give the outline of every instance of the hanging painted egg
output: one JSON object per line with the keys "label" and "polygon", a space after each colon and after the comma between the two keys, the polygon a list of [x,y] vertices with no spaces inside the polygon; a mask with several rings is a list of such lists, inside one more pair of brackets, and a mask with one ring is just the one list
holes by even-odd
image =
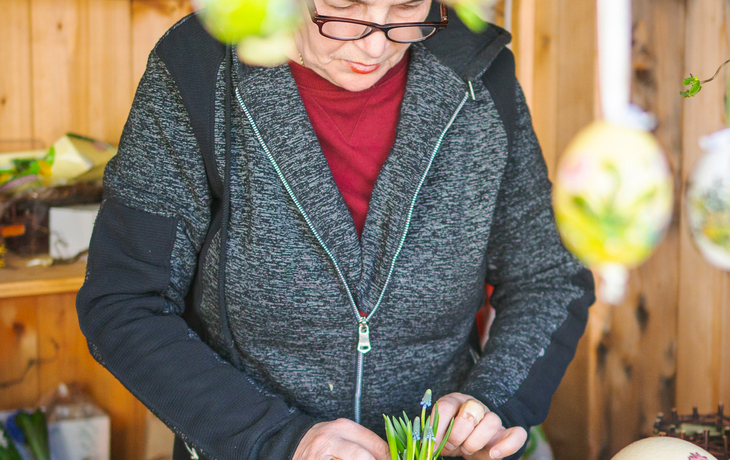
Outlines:
{"label": "hanging painted egg", "polygon": [[646,438],[635,442],[625,447],[614,456],[611,460],[718,460],[713,455],[700,447],[688,441],[671,437],[662,436]]}
{"label": "hanging painted egg", "polygon": [[201,21],[210,34],[221,42],[229,44],[239,44],[238,57],[248,63],[256,65],[276,65],[285,62],[293,46],[293,33],[303,16],[303,5],[297,0],[194,0],[194,4],[200,12]]}
{"label": "hanging painted egg", "polygon": [[688,185],[685,204],[690,228],[697,246],[706,260],[717,267],[726,270],[730,270],[730,128],[701,139],[701,144],[706,153],[699,161],[692,174]]}
{"label": "hanging painted egg", "polygon": [[590,268],[597,270],[602,279],[599,294],[604,301],[615,304],[622,300],[629,269],[641,264],[652,252],[661,239],[670,221],[673,201],[673,187],[669,168],[655,138],[647,131],[604,121],[596,121],[580,132],[568,147],[560,163],[553,192],[553,203],[557,225],[565,246]]}

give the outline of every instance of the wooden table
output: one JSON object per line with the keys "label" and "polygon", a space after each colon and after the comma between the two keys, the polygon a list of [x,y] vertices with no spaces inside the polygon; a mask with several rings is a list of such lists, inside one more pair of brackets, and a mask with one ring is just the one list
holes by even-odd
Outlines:
{"label": "wooden table", "polygon": [[76,293],[83,283],[85,274],[85,262],[79,262],[69,265],[46,267],[26,267],[27,260],[10,255],[7,268],[0,269],[0,410],[35,406],[40,397],[52,391],[62,382],[80,384],[90,395],[94,401],[110,415],[112,428],[111,447],[113,460],[138,460],[144,457],[146,409],[107,371],[91,357],[84,337],[79,328],[75,307]]}

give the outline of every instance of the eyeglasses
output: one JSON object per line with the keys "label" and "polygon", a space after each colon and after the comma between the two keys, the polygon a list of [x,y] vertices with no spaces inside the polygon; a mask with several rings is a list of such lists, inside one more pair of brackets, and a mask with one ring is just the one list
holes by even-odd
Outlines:
{"label": "eyeglasses", "polygon": [[441,22],[427,22],[395,23],[382,25],[374,23],[352,19],[319,15],[311,0],[309,4],[311,19],[318,27],[321,35],[335,40],[346,41],[358,40],[366,37],[378,30],[383,32],[388,40],[398,43],[413,43],[425,40],[448,26],[448,15],[446,6],[442,3],[440,8]]}

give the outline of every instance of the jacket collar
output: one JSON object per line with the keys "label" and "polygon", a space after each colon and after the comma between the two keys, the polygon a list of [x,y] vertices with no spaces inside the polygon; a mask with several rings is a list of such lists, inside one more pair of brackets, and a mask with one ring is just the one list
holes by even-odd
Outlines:
{"label": "jacket collar", "polygon": [[[511,35],[505,30],[490,23],[485,30],[480,33],[472,32],[458,17],[452,9],[449,9],[449,26],[423,43],[442,63],[454,71],[459,77],[468,82],[478,79],[488,68],[502,49],[511,41]],[[433,1],[431,15],[439,8],[437,2]]]}

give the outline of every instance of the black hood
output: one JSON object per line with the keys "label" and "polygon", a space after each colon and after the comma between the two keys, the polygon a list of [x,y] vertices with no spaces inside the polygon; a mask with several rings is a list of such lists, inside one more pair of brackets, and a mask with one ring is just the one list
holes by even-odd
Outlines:
{"label": "black hood", "polygon": [[[490,23],[484,31],[476,33],[470,30],[459,18],[453,9],[449,9],[449,22],[448,27],[422,43],[446,65],[453,70],[465,81],[472,81],[477,79],[487,70],[501,50],[511,41],[511,35],[502,28]],[[431,14],[437,13],[440,6],[437,2],[433,2]]]}

